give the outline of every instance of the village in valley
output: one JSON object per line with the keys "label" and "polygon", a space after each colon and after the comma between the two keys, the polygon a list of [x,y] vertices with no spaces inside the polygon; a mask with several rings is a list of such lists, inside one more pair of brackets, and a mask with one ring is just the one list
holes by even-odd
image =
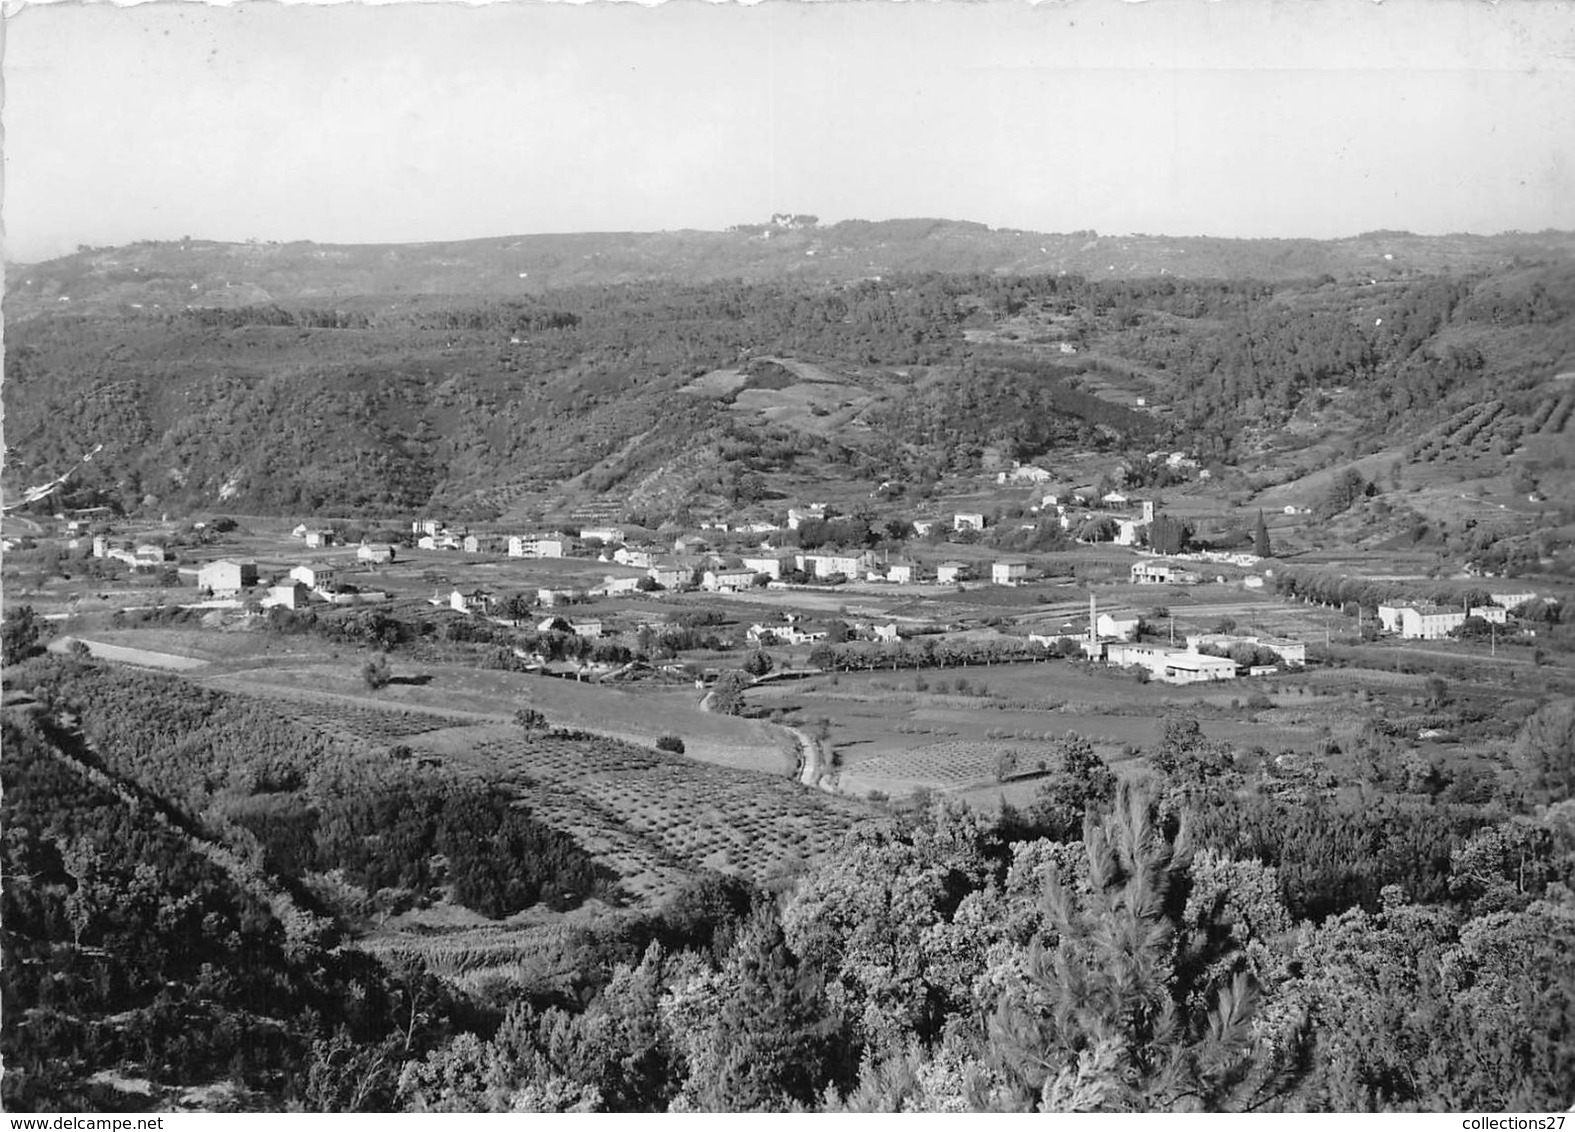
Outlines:
{"label": "village in valley", "polygon": [[[890,480],[861,500],[765,503],[650,529],[614,518],[604,504],[509,525],[418,516],[336,521],[225,517],[150,524],[114,520],[97,508],[62,514],[8,545],[84,559],[106,579],[96,586],[50,584],[27,596],[58,628],[53,650],[82,639],[88,652],[180,668],[206,667],[229,686],[244,681],[288,694],[388,705],[403,695],[412,707],[443,703],[434,675],[461,657],[429,651],[432,670],[407,688],[316,680],[282,665],[276,640],[324,617],[378,618],[419,639],[488,643],[486,666],[520,674],[508,695],[543,704],[553,721],[549,677],[609,692],[605,733],[643,742],[630,690],[672,701],[685,719],[719,711],[766,720],[792,755],[780,768],[823,790],[882,799],[907,791],[947,790],[986,806],[1029,794],[1052,739],[1082,730],[1118,765],[1156,725],[1165,704],[1201,710],[1222,733],[1238,730],[1226,718],[1279,720],[1266,735],[1331,743],[1328,720],[1286,706],[1329,682],[1331,662],[1418,672],[1447,649],[1463,663],[1525,663],[1558,596],[1478,578],[1451,604],[1439,604],[1436,568],[1350,601],[1299,591],[1294,573],[1308,559],[1313,507],[1221,509],[1198,459],[1181,451],[1146,456],[1172,470],[1174,486],[1162,493],[1120,488],[1126,466],[1076,460],[1093,482],[1079,486],[1036,464],[1017,462],[945,485],[949,495],[906,507],[889,503]],[[816,694],[858,674],[871,685],[862,707],[898,689],[900,673],[916,674],[884,737],[872,738],[858,712],[825,711],[813,739],[802,729]],[[1052,713],[1015,748],[998,740],[1002,713],[1027,694],[1046,700]],[[933,731],[958,757],[938,771],[930,742],[894,750],[905,715],[948,719]],[[928,674],[978,670],[966,698],[949,692],[944,678],[926,693]],[[1056,693],[1070,664],[1087,699],[1068,706]],[[743,694],[720,708],[711,688],[744,674]],[[1134,709],[1135,683],[1177,688]],[[578,702],[565,721],[582,728],[594,713]],[[344,669],[302,647],[299,664]],[[501,720],[516,710],[504,701],[491,706]],[[1418,730],[1432,740],[1451,737],[1437,727]],[[1001,698],[988,692],[991,679],[1006,681]]]}
{"label": "village in valley", "polygon": [[[479,530],[427,517],[391,524],[349,543],[340,528],[300,523],[259,553],[185,562],[162,541],[140,542],[87,531],[113,529],[88,517],[62,519],[68,553],[90,545],[93,558],[118,560],[138,575],[169,571],[196,590],[189,602],[163,588],[159,605],[258,616],[273,608],[296,612],[319,606],[387,606],[442,573],[426,602],[506,628],[564,632],[591,643],[634,642],[639,632],[659,631],[667,617],[646,610],[683,609],[718,599],[740,624],[763,610],[778,611],[748,623],[736,645],[783,651],[786,664],[808,672],[831,666],[802,650],[818,643],[925,641],[933,650],[992,638],[980,654],[1032,661],[1073,655],[1175,684],[1269,675],[1306,664],[1304,641],[1202,626],[1222,591],[1246,603],[1273,591],[1273,560],[1243,551],[1180,550],[1162,557],[1148,546],[1159,503],[1112,491],[1096,498],[1092,488],[1039,495],[1024,508],[1019,490],[994,503],[993,511],[959,511],[939,518],[879,515],[861,520],[879,540],[879,548],[818,546],[812,551],[795,549],[801,525],[845,518],[822,502],[789,507],[771,517],[734,515],[698,521],[692,530],[565,525],[521,534]],[[1023,514],[1020,529],[1059,528],[1072,546],[1087,546],[1098,582],[1081,582],[1076,549],[1050,557],[988,554],[977,537],[1000,527],[1002,501]],[[990,588],[1048,587],[1059,591],[1023,613],[967,620],[969,594],[991,606]],[[1466,619],[1414,629],[1400,612],[1429,606],[1380,607],[1386,630],[1404,637],[1441,637]],[[581,680],[629,679],[631,666],[576,654],[565,668]],[[1177,639],[1174,616],[1154,617],[1160,586],[1184,603],[1202,606]],[[693,673],[702,684],[721,674],[721,667],[674,660],[640,670]],[[1075,586],[1087,590],[1088,618],[1056,617],[1076,596],[1060,592]],[[535,671],[553,671],[548,655],[515,648],[517,658]],[[1244,648],[1274,654],[1269,664],[1237,664],[1229,655]],[[1043,469],[1018,467],[1011,479],[1039,484],[1051,478]],[[1506,609],[1490,605],[1470,612],[1505,625]],[[1117,547],[1132,561],[1125,578],[1110,563]],[[1078,532],[1112,535],[1106,543],[1076,538]],[[76,596],[74,618],[95,604]],[[198,520],[189,533],[200,536],[208,525]],[[883,666],[872,653],[863,667]]]}
{"label": "village in valley", "polygon": [[[250,530],[265,550],[203,561],[204,521],[187,524],[196,553],[180,554],[167,546],[189,541],[165,523],[146,542],[115,535],[114,526],[89,512],[58,516],[66,552],[119,561],[134,575],[169,574],[197,591],[190,602],[162,588],[158,599],[186,609],[251,611],[386,603],[442,573],[427,603],[480,617],[503,627],[566,631],[587,640],[619,640],[663,623],[633,612],[661,596],[692,604],[714,594],[738,611],[781,609],[776,622],[749,624],[740,643],[754,647],[801,646],[829,640],[824,597],[840,595],[839,612],[867,605],[866,615],[839,626],[836,639],[895,643],[918,636],[938,643],[980,627],[938,616],[956,597],[991,587],[1086,588],[1087,621],[1055,618],[1073,598],[1064,593],[1008,620],[988,618],[1002,648],[1036,646],[1045,657],[1072,655],[1176,684],[1265,676],[1306,665],[1308,639],[1329,635],[1324,619],[1307,615],[1299,637],[1203,626],[1224,594],[1287,628],[1298,620],[1286,601],[1274,601],[1276,561],[1266,519],[1240,549],[1192,548],[1171,538],[1172,553],[1160,554],[1150,533],[1164,503],[1091,487],[1022,492],[1054,480],[1044,468],[1019,464],[995,478],[1004,489],[969,501],[988,510],[864,513],[855,519],[822,502],[700,520],[691,529],[562,523],[517,534],[431,518],[395,520],[347,540],[345,524],[301,523],[269,542],[260,523]],[[1384,638],[1433,641],[1504,633],[1505,645],[1536,635],[1514,615],[1523,607],[1559,597],[1495,586],[1486,579],[1455,606],[1419,598],[1378,600],[1369,619]],[[990,555],[978,537],[1006,523],[1024,532],[1061,531],[1068,548],[1052,554]],[[858,522],[878,548],[816,544],[814,550],[799,550],[801,525]],[[1288,505],[1273,519],[1283,541],[1309,520],[1310,508]],[[1179,646],[1173,617],[1154,614],[1173,601],[1147,601],[1163,587],[1185,610]],[[601,681],[621,666],[576,660],[576,678]],[[1264,652],[1263,663],[1235,663],[1230,655],[1243,649]],[[515,650],[520,659],[541,669],[551,666],[546,655]],[[1358,618],[1338,635],[1365,638]],[[1172,467],[1197,464],[1179,451],[1168,457]],[[720,673],[713,664],[698,671],[702,682]],[[75,611],[95,604],[72,594]],[[1115,564],[1131,559],[1125,579]],[[901,611],[881,621],[878,609]],[[32,537],[29,550],[49,543]]]}

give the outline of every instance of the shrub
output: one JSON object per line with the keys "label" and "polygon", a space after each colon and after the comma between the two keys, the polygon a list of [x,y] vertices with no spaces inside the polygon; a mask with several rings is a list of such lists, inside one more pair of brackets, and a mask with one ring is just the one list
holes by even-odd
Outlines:
{"label": "shrub", "polygon": [[47,633],[47,624],[30,605],[15,607],[6,614],[0,632],[3,636],[3,660],[6,665],[18,663],[42,649],[42,645]]}
{"label": "shrub", "polygon": [[379,690],[386,686],[391,680],[391,672],[386,658],[380,655],[366,662],[362,670],[362,677],[368,688],[374,691]]}
{"label": "shrub", "polygon": [[685,745],[682,739],[673,735],[663,735],[656,740],[656,749],[678,754],[685,754]]}
{"label": "shrub", "polygon": [[712,688],[711,701],[713,709],[721,714],[740,715],[744,708],[744,690],[750,682],[747,676],[738,672],[728,672],[719,677]]}

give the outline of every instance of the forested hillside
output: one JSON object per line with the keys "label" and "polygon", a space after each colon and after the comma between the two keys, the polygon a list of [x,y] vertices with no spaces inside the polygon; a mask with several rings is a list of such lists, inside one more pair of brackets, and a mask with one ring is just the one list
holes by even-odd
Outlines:
{"label": "forested hillside", "polygon": [[[369,294],[324,300],[301,293],[261,303],[39,307],[8,298],[8,491],[58,475],[96,443],[106,447],[73,483],[69,503],[105,502],[126,512],[220,506],[263,513],[386,513],[439,505],[481,519],[563,495],[614,493],[641,516],[662,519],[684,498],[696,505],[736,503],[740,478],[750,474],[926,483],[945,473],[977,469],[986,450],[1026,460],[1068,448],[1108,452],[1135,467],[1151,447],[1180,446],[1271,486],[1368,454],[1445,479],[1500,474],[1513,456],[1516,491],[1563,498],[1568,477],[1557,453],[1572,424],[1575,390],[1558,376],[1575,369],[1575,266],[1553,257],[1480,271],[1254,282],[1161,278],[1091,281],[1074,275],[910,275],[843,283],[788,281],[581,286],[521,297]],[[807,382],[765,360],[776,356],[813,364],[820,378]],[[808,415],[782,418],[808,391],[817,398]]]}
{"label": "forested hillside", "polygon": [[159,798],[98,769],[76,735],[54,715],[7,712],[4,722],[6,851],[4,892],[5,1106],[12,1111],[71,1108],[123,1112],[129,1100],[113,1079],[142,1077],[160,1088],[223,1086],[203,1106],[227,1107],[225,1096],[300,1094],[334,1104],[337,1089],[321,1074],[312,1080],[312,1062],[331,1048],[363,1047],[356,1059],[387,1058],[394,1049],[417,1047],[401,1040],[398,1027],[416,995],[438,1008],[442,989],[413,971],[403,981],[362,954],[334,949],[336,927],[262,878],[235,867],[235,859],[191,828]]}
{"label": "forested hillside", "polygon": [[122,1109],[128,1098],[112,1081],[142,1078],[160,1093],[222,1084],[200,1107],[298,1102],[329,1109],[392,1104],[392,1073],[401,1061],[443,1035],[454,996],[414,966],[388,966],[341,946],[368,918],[443,899],[495,919],[532,907],[565,909],[609,888],[610,879],[568,835],[540,824],[508,795],[481,782],[416,765],[409,756],[329,737],[249,701],[207,692],[183,682],[82,663],[39,660],[8,672],[7,686],[29,691],[4,717],[6,1107]]}
{"label": "forested hillside", "polygon": [[224,843],[251,867],[281,877],[331,873],[369,897],[380,892],[402,892],[423,901],[443,892],[456,903],[497,919],[538,903],[562,909],[576,905],[605,879],[571,839],[536,822],[512,798],[476,779],[443,774],[418,764],[406,752],[389,753],[302,726],[257,703],[209,691],[175,680],[79,663],[45,666],[31,690],[78,721],[84,747],[107,773],[162,800],[203,833]]}
{"label": "forested hillside", "polygon": [[[1326,279],[1305,287],[1222,288],[1202,294],[1191,288],[1117,298],[1119,331],[1107,345],[1115,353],[1169,375],[1176,413],[1223,459],[1238,457],[1294,419],[1341,397],[1345,412],[1368,423],[1358,442],[1411,433],[1419,422],[1435,420],[1438,408],[1508,399],[1521,423],[1534,418],[1545,401],[1558,399],[1563,390],[1549,388],[1548,377],[1575,364],[1575,264],[1463,278],[1448,276],[1348,286]],[[1503,435],[1508,456],[1525,427]]]}
{"label": "forested hillside", "polygon": [[928,362],[953,350],[952,318],[940,281],[897,289],[869,285],[806,293],[775,285],[673,289],[644,285],[560,293],[551,302],[466,300],[383,303],[367,300],[352,312],[276,307],[32,321],[11,331],[6,397],[15,406],[12,475],[26,475],[102,440],[107,452],[84,481],[124,506],[139,507],[147,496],[174,505],[224,500],[266,510],[408,508],[437,497],[474,503],[492,492],[554,484],[583,471],[661,421],[666,440],[649,458],[659,463],[716,428],[718,405],[672,395],[692,377],[764,345],[864,364]]}

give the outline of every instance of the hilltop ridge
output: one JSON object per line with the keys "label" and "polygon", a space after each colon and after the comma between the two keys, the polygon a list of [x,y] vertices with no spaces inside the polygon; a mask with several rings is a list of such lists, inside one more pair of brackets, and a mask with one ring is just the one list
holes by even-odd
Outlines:
{"label": "hilltop ridge", "polygon": [[66,307],[75,312],[121,306],[234,306],[301,299],[344,299],[361,295],[484,294],[503,296],[536,295],[566,287],[648,281],[703,283],[717,280],[835,282],[892,273],[973,272],[1016,275],[1065,273],[1104,279],[1168,275],[1186,278],[1251,278],[1275,281],[1320,277],[1392,277],[1413,273],[1498,269],[1519,261],[1575,256],[1575,233],[1424,236],[1385,230],[1334,240],[1099,235],[1093,231],[1047,234],[935,218],[792,225],[766,223],[713,231],[541,234],[423,243],[341,245],[306,242],[232,243],[195,239],[85,249],[50,261],[7,267],[6,311],[12,319]]}

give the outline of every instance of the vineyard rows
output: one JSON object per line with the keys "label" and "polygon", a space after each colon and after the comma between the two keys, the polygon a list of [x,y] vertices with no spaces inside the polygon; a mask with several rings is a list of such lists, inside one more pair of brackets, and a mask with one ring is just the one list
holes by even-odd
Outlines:
{"label": "vineyard rows", "polygon": [[1406,453],[1409,459],[1429,462],[1452,456],[1456,458],[1510,455],[1524,435],[1559,435],[1567,429],[1575,415],[1575,390],[1564,394],[1547,396],[1539,401],[1527,417],[1507,410],[1502,401],[1495,400],[1461,410],[1408,446]]}
{"label": "vineyard rows", "polygon": [[1451,455],[1458,457],[1475,456],[1508,455],[1513,451],[1526,427],[1525,421],[1514,413],[1506,413],[1503,401],[1496,400],[1462,409],[1407,448],[1407,457],[1413,460],[1432,461]]}
{"label": "vineyard rows", "polygon": [[[1531,429],[1547,435],[1558,435],[1565,431],[1575,413],[1575,390],[1556,399],[1550,398],[1537,408],[1542,419],[1537,427]],[[1542,411],[1545,406],[1547,410],[1544,415]]]}
{"label": "vineyard rows", "polygon": [[[382,709],[363,707],[348,703],[337,703],[300,699],[290,701],[289,710],[291,716],[306,725],[375,742],[394,742],[458,725],[463,721],[443,715],[406,709]],[[268,700],[272,704],[278,704],[278,700]]]}
{"label": "vineyard rows", "polygon": [[655,898],[672,891],[685,874],[697,867],[740,873],[759,882],[833,851],[858,814],[851,805],[805,791],[789,781],[692,761],[678,756],[604,738],[586,740],[523,735],[507,739],[487,738],[468,746],[464,762],[498,785],[514,789],[543,820],[576,836],[589,851],[619,874],[631,895]]}
{"label": "vineyard rows", "polygon": [[297,699],[288,701],[291,715],[308,726],[385,744],[404,740],[513,793],[545,822],[575,837],[588,852],[618,875],[623,892],[639,900],[658,901],[673,894],[697,867],[739,873],[759,882],[797,868],[834,850],[861,811],[853,803],[804,790],[789,780],[694,761],[677,755],[603,737],[509,734],[512,728],[429,712]]}
{"label": "vineyard rows", "polygon": [[858,763],[850,772],[861,778],[885,778],[926,781],[951,786],[995,780],[1004,756],[1015,755],[1018,771],[1035,770],[1041,760],[1054,766],[1056,748],[1053,742],[1038,740],[1004,742],[951,740],[884,755]]}

